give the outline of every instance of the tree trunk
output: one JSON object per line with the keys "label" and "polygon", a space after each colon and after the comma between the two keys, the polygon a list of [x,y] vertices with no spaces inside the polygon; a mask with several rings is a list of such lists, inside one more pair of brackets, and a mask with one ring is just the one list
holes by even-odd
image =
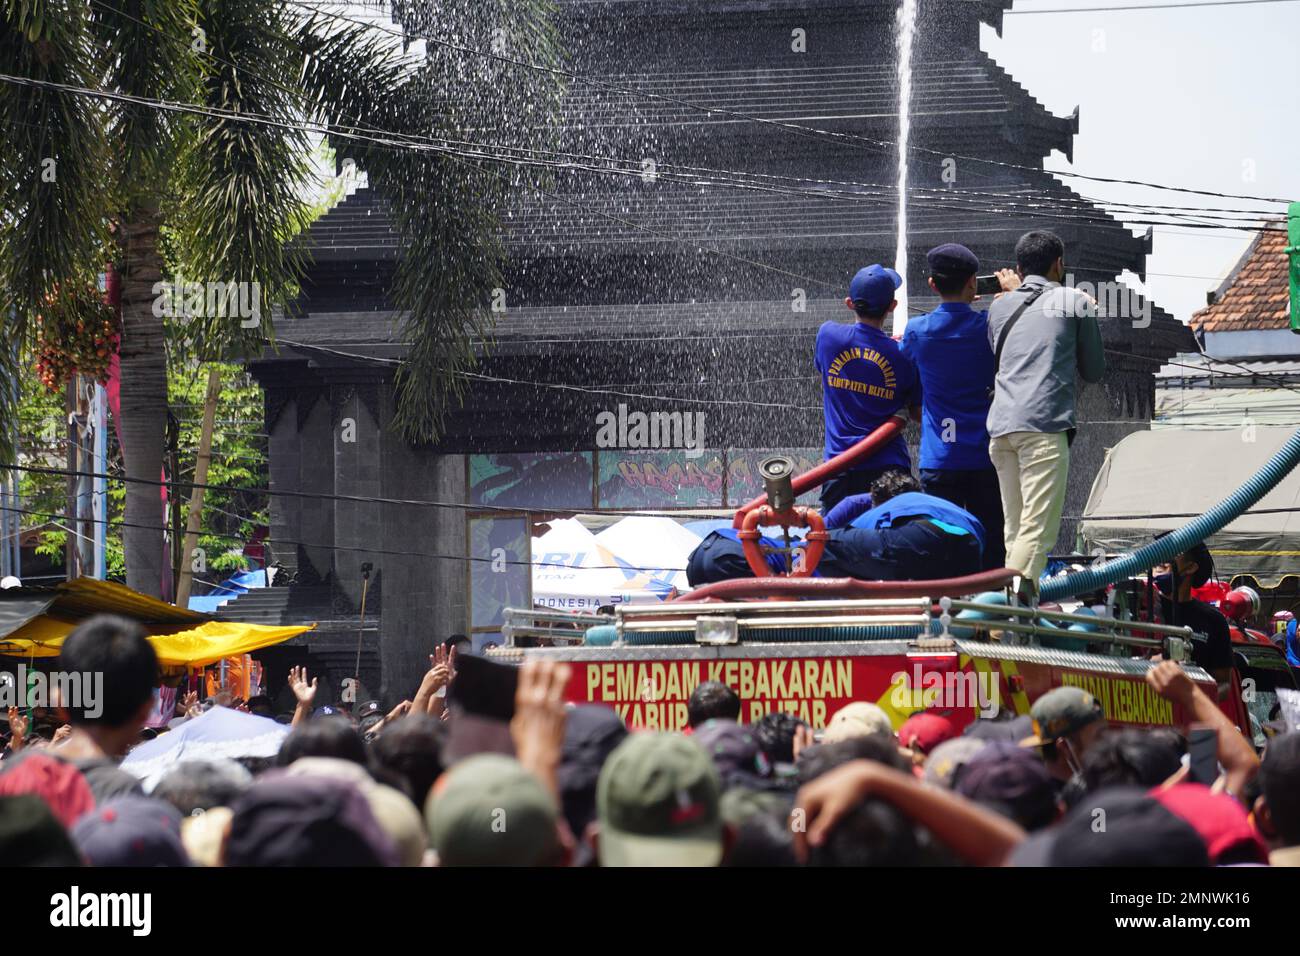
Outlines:
{"label": "tree trunk", "polygon": [[154,314],[155,284],[162,280],[162,261],[157,245],[160,219],[156,207],[139,209],[123,229],[124,258],[121,301],[123,329],[120,351],[120,436],[126,477],[154,483],[126,483],[125,522],[122,532],[128,586],[154,597],[161,597],[164,544],[165,511],[158,482],[162,473],[167,419],[167,388],[164,319]]}

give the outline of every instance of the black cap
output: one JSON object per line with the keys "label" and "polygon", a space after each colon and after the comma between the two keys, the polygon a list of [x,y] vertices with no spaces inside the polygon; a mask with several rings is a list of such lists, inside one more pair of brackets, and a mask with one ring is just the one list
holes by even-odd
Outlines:
{"label": "black cap", "polygon": [[361,791],[350,782],[326,777],[288,776],[282,771],[265,773],[233,803],[231,824],[225,852],[227,866],[395,866],[399,859],[391,838],[382,830]]}
{"label": "black cap", "polygon": [[557,780],[561,793],[564,814],[574,834],[581,837],[583,829],[596,817],[595,795],[599,775],[607,757],[629,735],[626,726],[616,711],[604,705],[586,704],[568,709]]}
{"label": "black cap", "polygon": [[28,793],[12,796],[0,796],[0,857],[7,866],[81,866],[82,860],[67,832],[44,801],[35,794]]}
{"label": "black cap", "polygon": [[957,243],[947,243],[930,250],[927,254],[928,263],[932,274],[957,276],[955,275],[972,274],[978,272],[980,265],[978,258],[965,246]]}
{"label": "black cap", "polygon": [[1208,867],[1209,857],[1205,843],[1195,829],[1137,787],[1114,787],[1084,796],[1059,825],[1034,835],[1019,845],[1010,857],[1009,865],[1024,867]]}
{"label": "black cap", "polygon": [[963,732],[964,736],[987,741],[1005,741],[1020,742],[1034,733],[1032,719],[1028,714],[1018,716],[1010,720],[977,719],[967,726]]}

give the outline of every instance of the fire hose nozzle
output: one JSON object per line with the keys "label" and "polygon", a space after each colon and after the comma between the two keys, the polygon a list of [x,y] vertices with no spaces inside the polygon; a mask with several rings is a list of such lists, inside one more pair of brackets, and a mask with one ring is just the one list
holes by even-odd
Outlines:
{"label": "fire hose nozzle", "polygon": [[764,483],[768,504],[774,512],[783,513],[794,507],[796,498],[792,485],[792,480],[795,464],[791,457],[780,455],[765,458],[759,465],[759,471]]}

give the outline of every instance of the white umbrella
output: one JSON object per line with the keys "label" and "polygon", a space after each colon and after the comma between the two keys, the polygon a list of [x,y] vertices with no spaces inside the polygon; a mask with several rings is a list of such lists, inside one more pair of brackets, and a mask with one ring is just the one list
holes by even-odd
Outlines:
{"label": "white umbrella", "polygon": [[660,601],[674,588],[683,591],[689,589],[685,571],[690,554],[701,543],[701,536],[670,517],[628,516],[595,535],[595,541],[622,569],[627,582],[624,586],[647,592]]}
{"label": "white umbrella", "polygon": [[142,779],[146,791],[150,791],[165,772],[180,761],[247,757],[271,757],[277,754],[283,740],[289,733],[289,727],[272,720],[225,707],[214,707],[199,716],[186,720],[176,728],[137,746],[122,761],[121,768]]}
{"label": "white umbrella", "polygon": [[575,519],[558,519],[550,523],[550,529],[543,535],[533,540],[531,546],[533,593],[534,603],[561,610],[595,610],[603,605],[625,602],[625,576],[616,566],[611,556],[605,553],[590,530]]}

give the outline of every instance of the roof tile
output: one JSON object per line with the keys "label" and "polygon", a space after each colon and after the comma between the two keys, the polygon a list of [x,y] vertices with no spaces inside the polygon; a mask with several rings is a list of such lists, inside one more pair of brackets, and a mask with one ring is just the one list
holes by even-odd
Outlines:
{"label": "roof tile", "polygon": [[1286,232],[1275,223],[1270,222],[1239,266],[1238,272],[1216,303],[1196,312],[1191,319],[1191,328],[1206,332],[1228,332],[1286,328],[1289,323],[1289,295],[1288,258],[1283,251],[1286,245]]}

